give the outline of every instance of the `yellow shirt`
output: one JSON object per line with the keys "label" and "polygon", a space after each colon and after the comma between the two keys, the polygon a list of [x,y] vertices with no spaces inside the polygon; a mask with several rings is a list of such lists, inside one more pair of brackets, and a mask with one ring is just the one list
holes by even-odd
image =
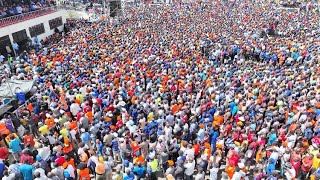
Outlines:
{"label": "yellow shirt", "polygon": [[319,168],[320,160],[320,159],[315,156],[313,159],[313,163],[312,168],[314,169],[318,169]]}
{"label": "yellow shirt", "polygon": [[153,112],[150,112],[148,115],[148,122],[151,122],[153,118]]}
{"label": "yellow shirt", "polygon": [[82,103],[83,102],[83,98],[82,94],[77,94],[76,97],[76,99],[80,101]]}
{"label": "yellow shirt", "polygon": [[42,134],[48,134],[49,133],[49,129],[47,125],[44,125],[39,128],[39,132]]}
{"label": "yellow shirt", "polygon": [[68,131],[68,130],[64,128],[60,130],[60,135],[61,133],[62,137],[67,137]]}

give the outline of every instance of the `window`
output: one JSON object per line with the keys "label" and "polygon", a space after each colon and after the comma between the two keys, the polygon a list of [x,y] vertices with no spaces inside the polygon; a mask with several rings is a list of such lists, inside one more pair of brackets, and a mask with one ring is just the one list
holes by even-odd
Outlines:
{"label": "window", "polygon": [[54,29],[62,25],[63,24],[62,19],[62,17],[60,17],[53,19],[49,20],[49,23],[50,29]]}
{"label": "window", "polygon": [[44,33],[45,31],[45,29],[43,23],[37,25],[30,27],[29,26],[29,30],[31,37],[35,37],[36,36]]}
{"label": "window", "polygon": [[18,43],[19,42],[26,40],[27,38],[26,30],[23,30],[16,32],[12,34],[13,38],[14,41]]}

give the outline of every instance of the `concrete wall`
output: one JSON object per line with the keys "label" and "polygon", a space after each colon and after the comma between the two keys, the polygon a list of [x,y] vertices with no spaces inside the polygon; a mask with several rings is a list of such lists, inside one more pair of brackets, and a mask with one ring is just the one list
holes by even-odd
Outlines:
{"label": "concrete wall", "polygon": [[[67,11],[65,10],[59,10],[59,11],[46,15],[32,19],[15,24],[0,28],[0,37],[8,35],[12,44],[13,40],[12,33],[25,29],[28,37],[30,37],[29,27],[42,23],[43,23],[45,30],[46,31],[42,34],[38,35],[38,38],[39,40],[49,36],[53,34],[54,33],[54,29],[50,30],[49,21],[50,20],[61,16],[62,18],[63,23],[65,23],[67,18],[69,16]],[[57,28],[61,31],[63,29],[63,25]]]}

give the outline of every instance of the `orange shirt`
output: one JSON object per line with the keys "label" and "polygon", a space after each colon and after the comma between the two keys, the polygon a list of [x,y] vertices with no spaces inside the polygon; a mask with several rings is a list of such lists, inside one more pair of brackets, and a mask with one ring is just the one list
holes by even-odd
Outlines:
{"label": "orange shirt", "polygon": [[85,153],[83,153],[82,155],[81,153],[80,160],[86,164],[88,163],[88,155]]}
{"label": "orange shirt", "polygon": [[235,167],[229,166],[226,168],[226,173],[227,173],[229,178],[232,179],[233,176],[235,172]]}
{"label": "orange shirt", "polygon": [[47,125],[49,129],[53,127],[54,125],[54,119],[52,118],[48,118],[47,120],[46,118],[45,124]]}
{"label": "orange shirt", "polygon": [[211,150],[212,152],[211,147],[209,150],[208,148],[204,150],[204,154],[206,154],[209,161],[211,154]]}
{"label": "orange shirt", "polygon": [[174,115],[179,109],[179,106],[176,104],[172,106],[172,111]]}
{"label": "orange shirt", "polygon": [[67,164],[73,166],[75,169],[76,167],[74,161],[74,159],[72,157],[70,160],[66,162]]}
{"label": "orange shirt", "polygon": [[74,102],[80,105],[81,105],[81,103],[79,99],[75,99]]}
{"label": "orange shirt", "polygon": [[145,160],[141,154],[140,156],[139,156],[135,158],[135,162],[138,163],[144,164],[145,162]]}
{"label": "orange shirt", "polygon": [[33,111],[33,107],[31,103],[27,105],[27,109],[31,112]]}
{"label": "orange shirt", "polygon": [[93,116],[92,111],[89,111],[85,114],[88,119],[89,119],[90,123],[90,125],[93,121]]}
{"label": "orange shirt", "polygon": [[89,168],[86,168],[82,170],[79,170],[79,179],[82,180],[90,180],[91,179],[90,176]]}
{"label": "orange shirt", "polygon": [[73,148],[70,142],[68,147],[66,146],[63,147],[63,153],[66,154],[67,154],[72,151]]}
{"label": "orange shirt", "polygon": [[224,120],[223,116],[214,116],[214,122],[216,122],[216,124],[221,125],[222,124]]}
{"label": "orange shirt", "polygon": [[290,131],[295,131],[297,129],[297,125],[298,124],[294,123],[290,125],[289,130]]}
{"label": "orange shirt", "polygon": [[8,134],[11,132],[6,128],[6,124],[2,122],[0,124],[0,133],[3,134]]}
{"label": "orange shirt", "polygon": [[69,128],[72,129],[74,129],[77,133],[78,131],[77,121],[73,121],[69,124]]}

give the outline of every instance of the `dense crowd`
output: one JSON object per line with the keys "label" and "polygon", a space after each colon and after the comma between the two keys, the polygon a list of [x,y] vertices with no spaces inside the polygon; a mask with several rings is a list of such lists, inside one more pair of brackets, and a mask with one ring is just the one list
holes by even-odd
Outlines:
{"label": "dense crowd", "polygon": [[22,54],[15,65],[9,64],[6,70],[11,72],[11,79],[32,79],[37,82],[37,90],[34,95],[19,112],[18,118],[13,114],[5,115],[0,124],[2,138],[0,150],[0,170],[4,180],[23,179],[27,180],[98,179],[130,180],[145,178],[152,180],[162,177],[171,180],[201,180],[282,179],[319,179],[320,148],[320,71],[319,12],[317,4],[299,11],[290,11],[279,8],[274,4],[263,1],[214,1],[209,4],[174,4],[166,6],[153,6],[131,11],[128,17],[116,25],[104,21],[91,23],[78,21],[75,28],[65,34],[63,40],[52,47]]}
{"label": "dense crowd", "polygon": [[30,1],[26,2],[20,1],[15,2],[13,1],[3,1],[3,2],[2,6],[0,3],[0,19],[12,16],[34,11],[42,9],[51,5],[55,3],[51,2],[47,2],[44,0],[40,0],[42,1]]}

